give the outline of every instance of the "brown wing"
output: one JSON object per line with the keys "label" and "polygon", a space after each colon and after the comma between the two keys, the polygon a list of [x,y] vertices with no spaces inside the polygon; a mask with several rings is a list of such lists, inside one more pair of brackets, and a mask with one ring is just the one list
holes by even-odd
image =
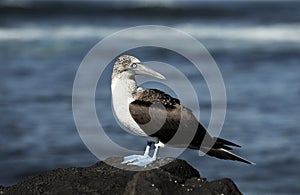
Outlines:
{"label": "brown wing", "polygon": [[194,116],[192,112],[188,109],[184,107],[180,104],[179,100],[168,95],[158,90],[153,90],[145,90],[136,95],[138,99],[129,104],[129,109],[131,114],[133,118],[139,125],[143,129],[145,133],[152,137],[157,137],[162,143],[170,145],[180,147],[188,147],[195,148],[200,146],[206,131],[203,127]]}
{"label": "brown wing", "polygon": [[229,146],[241,147],[240,146],[229,141],[223,139],[210,136],[202,125],[198,121],[190,110],[182,106],[178,100],[158,90],[144,90],[136,95],[137,100],[130,103],[129,108],[132,117],[136,121],[146,134],[152,137],[156,137],[163,143],[171,146],[180,147],[187,147],[193,149],[201,150],[211,156],[213,156],[221,159],[234,160],[240,161],[249,164],[255,164],[227,150],[233,149]]}

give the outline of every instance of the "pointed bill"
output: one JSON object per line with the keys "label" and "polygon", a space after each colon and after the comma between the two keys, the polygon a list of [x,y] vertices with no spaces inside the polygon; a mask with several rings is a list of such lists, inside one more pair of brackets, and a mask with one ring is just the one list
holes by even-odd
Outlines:
{"label": "pointed bill", "polygon": [[135,73],[138,75],[147,75],[155,77],[159,79],[161,79],[165,80],[166,78],[161,74],[149,68],[142,64],[137,64],[137,67],[135,69]]}

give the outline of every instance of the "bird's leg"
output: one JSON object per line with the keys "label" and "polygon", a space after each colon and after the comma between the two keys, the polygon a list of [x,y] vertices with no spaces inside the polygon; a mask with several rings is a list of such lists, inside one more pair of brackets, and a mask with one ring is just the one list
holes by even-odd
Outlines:
{"label": "bird's leg", "polygon": [[148,156],[152,145],[154,142],[150,141],[148,141],[147,144],[144,154],[144,156]]}
{"label": "bird's leg", "polygon": [[157,143],[153,145],[155,145],[155,148],[152,158],[154,162],[157,158],[157,154],[160,147],[164,147],[164,144],[160,142]]}
{"label": "bird's leg", "polygon": [[[130,165],[143,166],[145,166],[153,162],[157,159],[157,155],[159,148],[159,147],[163,147],[164,145],[163,143],[159,142],[157,138],[149,138],[147,144],[144,154],[145,155],[133,155],[126,157],[124,157],[124,162],[123,160],[122,164],[127,163]],[[149,156],[149,154],[151,147],[154,143],[155,146],[155,149],[152,157]]]}
{"label": "bird's leg", "polygon": [[155,142],[154,143],[151,139],[151,141],[148,141],[147,144],[146,148],[143,155],[132,155],[124,157],[124,159],[122,163],[123,164],[129,163],[136,162],[140,161],[141,159],[150,158],[149,154],[151,147]]}
{"label": "bird's leg", "polygon": [[149,155],[146,157],[142,158],[137,161],[135,161],[131,163],[129,163],[130,165],[145,166],[152,163],[153,162],[157,159],[157,154],[160,147],[164,147],[164,144],[160,142],[155,143],[157,144],[153,144],[155,145],[155,149],[152,157],[149,156]]}

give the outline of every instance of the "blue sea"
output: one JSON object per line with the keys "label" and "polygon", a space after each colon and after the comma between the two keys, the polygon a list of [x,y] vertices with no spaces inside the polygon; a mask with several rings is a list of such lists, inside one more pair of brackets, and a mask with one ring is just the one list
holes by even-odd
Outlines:
{"label": "blue sea", "polygon": [[[206,47],[218,65],[225,83],[227,98],[227,112],[221,136],[243,146],[236,153],[256,163],[255,167],[236,162],[219,160],[211,157],[199,157],[196,151],[186,151],[180,158],[185,159],[199,171],[201,175],[209,180],[227,177],[233,179],[243,194],[300,194],[300,157],[299,153],[300,143],[300,1],[214,1],[210,2],[182,1],[113,1],[109,2],[95,1],[76,1],[0,1],[0,185],[10,186],[31,176],[49,170],[61,167],[89,166],[99,161],[87,148],[82,141],[75,126],[72,110],[72,92],[74,79],[78,68],[86,54],[102,39],[122,29],[142,25],[163,25],[179,29],[193,36]],[[96,104],[98,116],[107,134],[122,146],[143,151],[146,142],[144,138],[131,135],[121,129],[113,116],[111,108],[110,77],[113,68],[110,63],[101,79],[101,90],[96,91]],[[210,119],[211,109],[210,95],[203,78],[197,76],[192,66],[184,66],[183,72],[194,85],[200,100],[201,114],[200,121],[207,127]],[[146,48],[136,48],[129,52],[142,60],[163,61],[180,68],[189,62],[178,55],[160,48]],[[189,51],[193,55],[199,55],[188,45],[181,43],[183,50]],[[118,45],[111,45],[107,52],[111,51]],[[168,35],[160,35],[162,40]],[[144,37],[150,32],[144,31]],[[149,83],[147,87],[156,86]]]}

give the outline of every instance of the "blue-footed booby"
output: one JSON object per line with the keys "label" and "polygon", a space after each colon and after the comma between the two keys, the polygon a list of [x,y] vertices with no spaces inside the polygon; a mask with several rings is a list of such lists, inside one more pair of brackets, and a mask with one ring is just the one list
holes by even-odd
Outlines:
{"label": "blue-footed booby", "polygon": [[[211,156],[224,159],[240,161],[249,164],[255,164],[227,150],[233,149],[230,147],[240,147],[240,146],[224,139],[210,136],[206,130],[193,114],[191,110],[181,105],[180,101],[161,91],[156,89],[145,89],[137,86],[135,75],[147,75],[155,77],[159,79],[166,79],[163,75],[143,65],[140,60],[135,57],[128,55],[121,55],[116,61],[113,69],[111,86],[112,94],[112,102],[115,115],[121,124],[131,132],[137,135],[148,137],[148,142],[145,151],[143,155],[132,155],[125,157],[123,163],[127,163],[132,165],[143,166],[147,165],[156,160],[159,147],[163,147],[165,145],[173,147],[187,147],[191,149],[200,150]],[[182,139],[177,139],[177,143],[171,140],[177,132],[179,127],[183,134]],[[152,158],[149,153],[153,143],[155,147]],[[188,143],[184,143],[187,139],[183,136],[193,136]]]}

